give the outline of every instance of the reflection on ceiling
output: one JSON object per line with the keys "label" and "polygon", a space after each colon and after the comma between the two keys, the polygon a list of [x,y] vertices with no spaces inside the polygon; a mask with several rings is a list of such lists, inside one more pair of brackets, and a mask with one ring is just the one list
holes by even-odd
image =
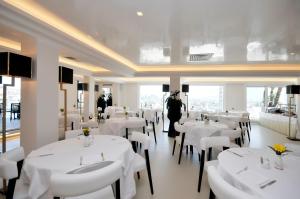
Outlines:
{"label": "reflection on ceiling", "polygon": [[[7,3],[17,8],[47,24],[90,46],[99,52],[138,72],[157,71],[183,71],[187,70],[206,71],[210,69],[218,71],[229,71],[241,66],[241,71],[252,70],[271,70],[269,66],[265,66],[262,64],[277,64],[274,69],[284,70],[284,66],[287,70],[298,70],[296,65],[285,67],[284,64],[299,64],[300,61],[300,1],[294,0],[254,0],[250,1],[214,0],[191,0],[187,1],[175,0],[163,0],[142,1],[122,0],[100,1],[94,0],[88,3],[83,0],[64,1],[58,0],[47,1],[43,0],[29,1],[3,0]],[[246,66],[248,64],[260,64],[254,67]],[[83,15],[82,10],[88,10]],[[224,65],[222,70],[218,65]]]}

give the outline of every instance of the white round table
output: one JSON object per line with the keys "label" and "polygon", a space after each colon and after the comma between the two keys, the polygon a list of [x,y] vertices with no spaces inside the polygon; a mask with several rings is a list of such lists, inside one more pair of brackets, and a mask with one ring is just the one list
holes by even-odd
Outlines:
{"label": "white round table", "polygon": [[210,121],[209,124],[205,124],[204,121],[188,121],[190,122],[185,122],[183,125],[185,126],[187,130],[186,135],[186,139],[188,143],[190,143],[198,149],[199,149],[200,139],[204,137],[215,136],[219,136],[221,131],[229,128],[228,126],[219,122],[216,122]]}
{"label": "white round table", "polygon": [[129,118],[122,117],[124,118],[111,118],[106,120],[104,126],[105,131],[112,133],[114,135],[122,136],[126,136],[127,139],[128,137],[128,130],[130,129],[143,128],[143,131],[145,131],[145,129],[146,123],[144,118],[132,117],[127,117]]}
{"label": "white round table", "polygon": [[127,199],[131,198],[135,195],[136,191],[133,166],[134,152],[131,143],[126,139],[117,136],[101,135],[95,135],[92,144],[88,147],[83,147],[83,139],[75,138],[61,141],[49,144],[31,152],[25,160],[21,176],[24,183],[29,185],[29,194],[32,199],[47,199],[51,198],[50,177],[52,173],[57,172],[66,173],[75,169],[103,161],[114,161],[118,160],[122,161],[123,169],[123,174],[120,180],[121,184],[121,198]]}
{"label": "white round table", "polygon": [[[300,186],[300,171],[299,167],[300,163],[300,157],[292,154],[289,154],[283,157],[284,166],[284,170],[279,170],[274,167],[276,155],[270,148],[263,149],[241,148],[234,148],[229,150],[235,152],[233,153],[226,151],[220,153],[218,157],[219,163],[218,170],[225,180],[234,186],[251,194],[256,195],[262,198],[271,199],[294,199],[299,198],[300,194],[299,184]],[[268,169],[263,167],[260,161],[260,157],[269,158],[270,160],[270,168]],[[265,184],[276,179],[276,182],[261,189],[259,185]],[[241,157],[235,154],[241,155]]]}

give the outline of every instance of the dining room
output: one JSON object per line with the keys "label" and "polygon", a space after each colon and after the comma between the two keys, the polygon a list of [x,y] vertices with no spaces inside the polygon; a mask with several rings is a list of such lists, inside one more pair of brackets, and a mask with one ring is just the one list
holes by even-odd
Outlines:
{"label": "dining room", "polygon": [[290,0],[237,1],[229,0],[194,0],[186,1],[174,0],[154,1],[138,0],[87,1],[81,0],[2,0],[0,4],[0,159],[0,199],[56,199],[63,198],[86,199],[184,199],[233,199],[284,198],[299,199],[300,169],[300,127],[299,123],[300,103],[300,1]]}

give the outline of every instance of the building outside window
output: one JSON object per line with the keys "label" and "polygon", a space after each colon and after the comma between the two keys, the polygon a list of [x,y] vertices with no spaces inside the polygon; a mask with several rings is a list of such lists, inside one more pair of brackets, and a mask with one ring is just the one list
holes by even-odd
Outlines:
{"label": "building outside window", "polygon": [[190,85],[189,94],[189,109],[193,110],[197,110],[213,112],[218,112],[223,110],[223,86],[210,86],[194,85]]}

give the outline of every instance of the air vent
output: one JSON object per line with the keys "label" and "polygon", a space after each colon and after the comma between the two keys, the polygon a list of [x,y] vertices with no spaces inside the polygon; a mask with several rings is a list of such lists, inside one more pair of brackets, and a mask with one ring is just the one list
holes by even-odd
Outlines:
{"label": "air vent", "polygon": [[188,61],[190,62],[194,62],[207,61],[213,56],[213,53],[207,53],[205,54],[190,54],[189,57]]}
{"label": "air vent", "polygon": [[75,61],[78,59],[75,58],[70,56],[66,56],[65,58]]}

